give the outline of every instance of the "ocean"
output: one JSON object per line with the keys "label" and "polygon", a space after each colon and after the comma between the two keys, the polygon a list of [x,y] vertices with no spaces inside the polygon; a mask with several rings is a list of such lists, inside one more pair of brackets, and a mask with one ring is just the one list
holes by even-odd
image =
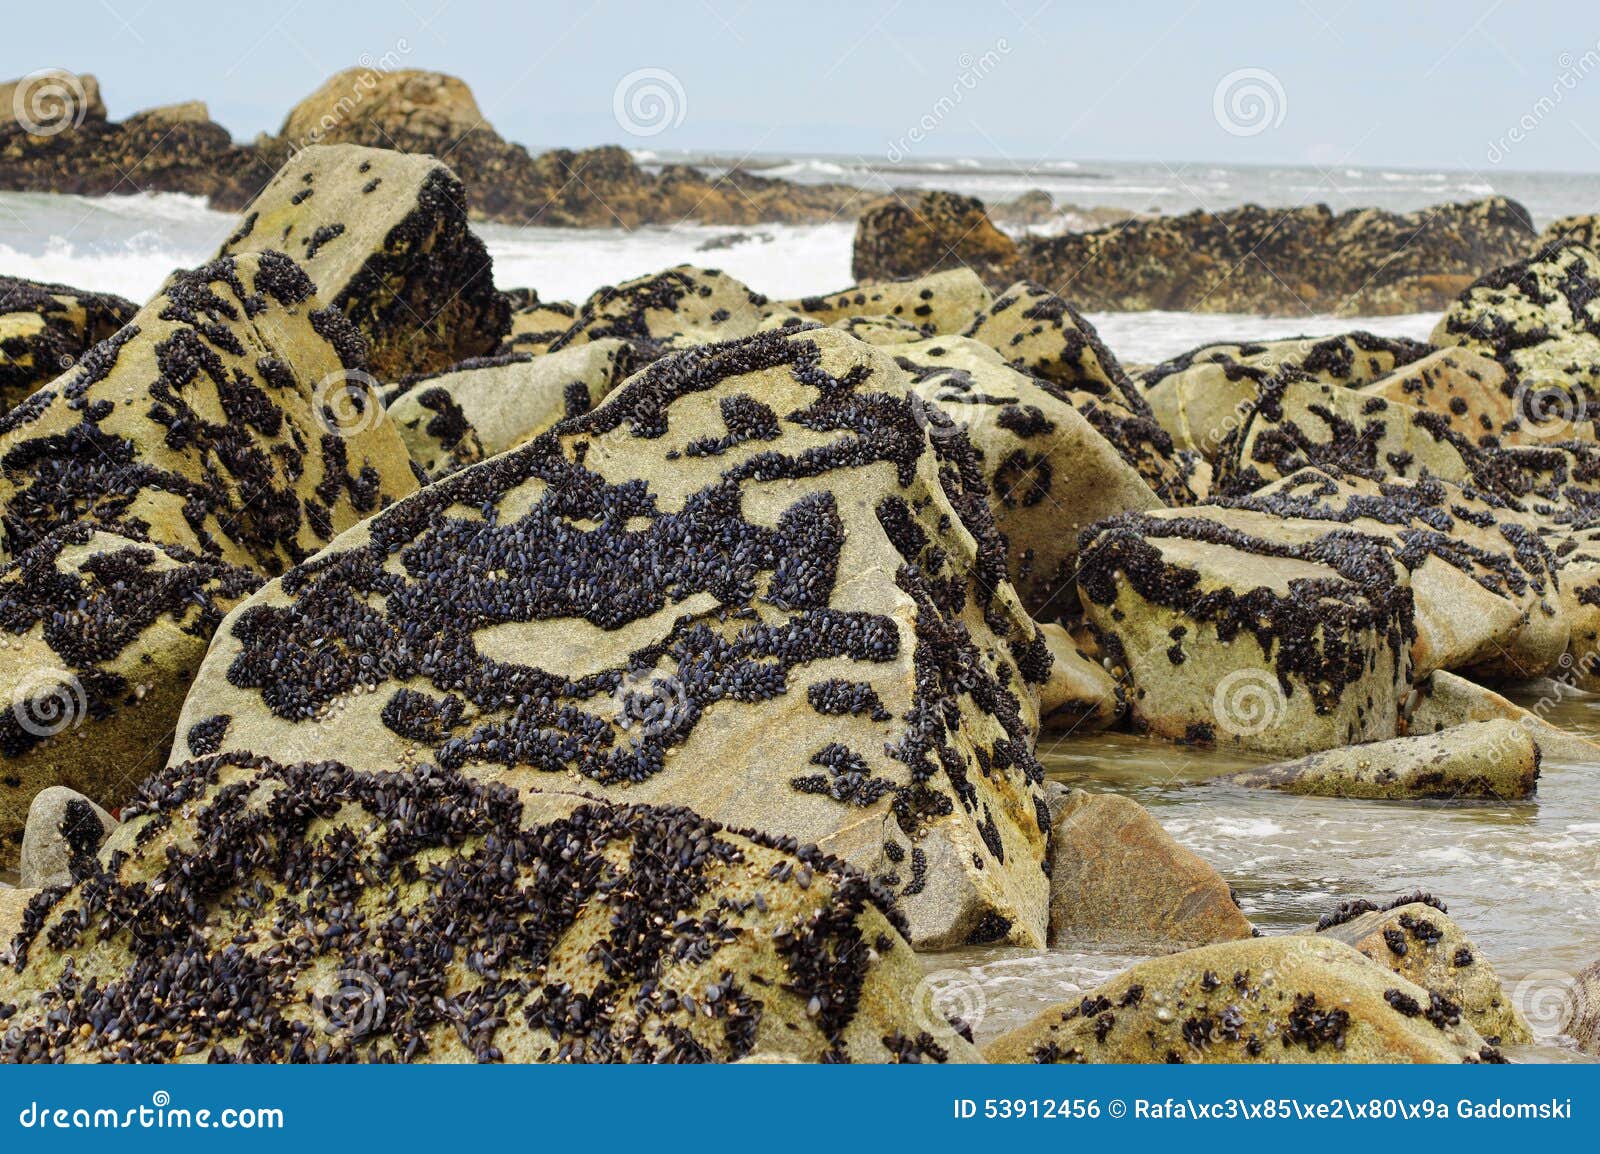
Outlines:
{"label": "ocean", "polygon": [[[966,158],[929,158],[896,165],[879,158],[828,156],[729,156],[641,151],[634,155],[644,166],[689,162],[714,170],[737,163],[760,174],[804,182],[845,182],[872,189],[942,188],[977,196],[994,205],[1036,188],[1051,194],[1059,213],[1039,231],[1087,227],[1083,209],[1105,207],[1166,213],[1226,208],[1249,202],[1285,207],[1326,201],[1334,210],[1370,206],[1401,211],[1497,193],[1524,203],[1541,227],[1557,216],[1600,209],[1600,179],[1592,175],[1144,163],[1104,163],[1057,160],[1021,165]],[[476,227],[494,256],[496,281],[503,287],[533,287],[544,300],[580,300],[598,287],[685,262],[722,269],[776,299],[828,292],[849,284],[853,221],[814,225],[702,226],[577,230],[481,224]],[[199,197],[163,194],[92,199],[0,191],[0,272],[146,300],[172,270],[202,262],[233,229],[233,215],[211,211]],[[1149,363],[1212,340],[1331,333],[1361,327],[1387,335],[1426,337],[1436,317],[1426,314],[1379,318],[1279,318],[1151,312],[1089,315],[1115,352],[1129,363]]]}

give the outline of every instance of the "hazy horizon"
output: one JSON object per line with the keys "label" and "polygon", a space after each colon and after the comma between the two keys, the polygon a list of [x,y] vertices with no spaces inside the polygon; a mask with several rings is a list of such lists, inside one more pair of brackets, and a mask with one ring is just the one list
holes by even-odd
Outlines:
{"label": "hazy horizon", "polygon": [[520,5],[472,0],[361,2],[319,11],[300,0],[249,24],[216,3],[97,0],[77,22],[26,8],[10,16],[0,69],[7,78],[52,66],[95,75],[114,119],[157,104],[197,99],[239,140],[277,129],[288,109],[336,72],[359,65],[422,69],[458,75],[470,85],[487,120],[504,136],[534,149],[603,145],[694,152],[879,156],[909,164],[936,158],[1196,163],[1495,172],[1600,173],[1600,30],[1575,31],[1571,6],[1471,0],[1467,3],[1238,5],[1219,15],[1197,4],[1001,3],[995,7],[881,0],[811,2],[801,14],[727,0],[699,0],[671,9],[624,4]]}

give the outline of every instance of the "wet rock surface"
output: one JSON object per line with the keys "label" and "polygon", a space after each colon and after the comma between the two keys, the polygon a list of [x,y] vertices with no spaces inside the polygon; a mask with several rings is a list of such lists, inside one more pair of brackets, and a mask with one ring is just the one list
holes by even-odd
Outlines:
{"label": "wet rock surface", "polygon": [[1272,766],[1232,778],[1236,784],[1306,795],[1367,799],[1412,799],[1512,801],[1530,798],[1535,793],[1541,758],[1539,747],[1527,728],[1507,719],[1465,723],[1428,734],[1323,751],[1294,762]]}

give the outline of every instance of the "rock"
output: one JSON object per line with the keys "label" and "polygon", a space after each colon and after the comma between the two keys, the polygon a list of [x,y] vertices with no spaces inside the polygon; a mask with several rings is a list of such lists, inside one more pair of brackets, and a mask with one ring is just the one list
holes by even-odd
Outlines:
{"label": "rock", "polygon": [[1399,707],[1409,688],[1409,652],[1415,631],[1408,575],[1380,541],[1363,535],[1328,533],[1325,526],[1254,513],[1204,507],[1111,518],[1083,534],[1078,588],[1086,619],[1123,690],[1135,728],[1172,740],[1231,745],[1292,755],[1395,736]]}
{"label": "rock", "polygon": [[512,302],[509,332],[495,355],[520,352],[536,355],[546,352],[555,341],[571,327],[576,318],[577,306],[565,301],[541,301],[533,290],[514,290],[506,294]]}
{"label": "rock", "polygon": [[279,137],[301,149],[317,145],[350,144],[447,158],[464,136],[479,129],[494,134],[465,82],[446,74],[407,69],[386,71],[357,67],[334,74],[322,86],[291,109],[280,128]]}
{"label": "rock", "polygon": [[764,231],[752,232],[737,231],[711,237],[696,245],[695,251],[699,252],[722,251],[750,244],[770,244],[774,239],[773,233]]}
{"label": "rock", "polygon": [[985,1048],[986,1060],[1001,1063],[1277,1063],[1449,1063],[1503,1060],[1465,1020],[1433,1005],[1429,991],[1378,966],[1341,941],[1291,935],[1218,944],[1142,962],[1076,1001],[1055,1007]]}
{"label": "rock", "polygon": [[0,124],[17,125],[31,131],[59,131],[68,126],[77,127],[86,122],[106,121],[107,113],[96,77],[91,74],[79,74],[61,69],[44,69],[12,81],[0,83]]}
{"label": "rock", "polygon": [[886,281],[963,267],[972,269],[988,284],[1009,283],[1017,255],[1017,244],[993,225],[980,199],[948,192],[929,191],[918,194],[896,194],[869,204],[859,215],[853,246],[852,275],[860,282]]}
{"label": "rock", "polygon": [[1441,904],[1425,895],[1410,895],[1424,900],[1399,899],[1381,910],[1364,901],[1347,904],[1317,925],[1317,935],[1345,942],[1370,959],[1434,995],[1417,1006],[1418,1012],[1457,1015],[1495,1046],[1532,1043],[1532,1030],[1515,1005],[1507,998],[1496,970],[1452,921]]}
{"label": "rock", "polygon": [[[866,343],[882,346],[917,344],[926,341],[927,335],[921,327],[892,316],[874,316],[860,317],[852,316],[833,322],[833,326]],[[809,323],[800,317],[775,315],[763,322],[763,329],[781,329]]]}
{"label": "rock", "polygon": [[1260,386],[1260,394],[1237,428],[1226,436],[1215,458],[1214,494],[1225,496],[1244,496],[1309,465],[1378,480],[1419,478],[1424,474],[1459,484],[1469,483],[1482,471],[1470,445],[1440,417],[1402,403],[1301,377],[1296,370],[1283,370]]}
{"label": "rock", "polygon": [[255,147],[235,144],[228,130],[196,114],[198,102],[140,113],[119,124],[108,120],[95,78],[52,69],[0,87],[0,189],[86,195],[127,195],[145,192],[175,192],[211,198],[216,207],[232,209],[244,203],[276,169],[278,161],[265,159]]}
{"label": "rock", "polygon": [[1533,234],[1531,219],[1519,203],[1495,197],[1464,204],[1441,205],[1406,213],[1357,208],[1335,215],[1324,204],[1287,210],[1248,205],[1214,214],[1200,209],[1187,215],[1137,219],[1085,232],[1023,238],[1012,273],[1047,284],[1070,285],[1075,304],[1087,311],[1135,311],[1153,309],[1304,316],[1308,313],[1381,315],[1441,310],[1476,277],[1523,254]]}
{"label": "rock", "polygon": [[[1570,623],[1560,604],[1556,557],[1540,538],[1536,520],[1478,492],[1429,477],[1413,482],[1395,480],[1384,483],[1318,469],[1303,469],[1253,494],[1226,502],[1229,507],[1302,522],[1318,521],[1389,541],[1397,560],[1409,570],[1417,634],[1411,648],[1413,675],[1420,678],[1437,669],[1469,670],[1480,676],[1519,679],[1538,677],[1554,667],[1568,647]],[[1282,531],[1299,540],[1292,528]]]}
{"label": "rock", "polygon": [[886,355],[835,330],[819,328],[692,349],[649,365],[591,412],[398,503],[253,598],[221,628],[181,718],[179,731],[282,760],[332,757],[361,767],[434,763],[519,787],[582,788],[631,802],[689,804],[709,818],[795,836],[868,868],[896,893],[920,947],[1002,940],[1042,946],[1048,901],[1033,689],[1049,678],[1049,651],[1011,589],[974,455],[964,437],[930,438],[919,421],[904,374]]}
{"label": "rock", "polygon": [[0,867],[15,866],[32,802],[54,787],[68,787],[109,808],[127,801],[138,781],[165,762],[178,712],[212,634],[226,612],[262,582],[252,571],[77,524],[58,529],[0,571],[0,697],[11,705],[0,713]]}
{"label": "rock", "polygon": [[1515,388],[1509,381],[1504,369],[1495,361],[1464,347],[1443,348],[1358,390],[1359,392],[1412,406],[1441,419],[1448,428],[1472,444],[1491,448],[1503,443],[1538,443],[1538,430],[1526,431],[1522,427],[1528,414],[1519,412]]}
{"label": "rock", "polygon": [[1254,928],[1235,903],[1227,883],[1209,864],[1179,845],[1143,807],[1127,797],[1075,790],[1055,820],[1051,840],[1051,945],[1055,948],[1089,947],[1141,954],[1169,953],[1210,944],[1253,937]]}
{"label": "rock", "polygon": [[317,286],[320,297],[345,313],[369,342],[369,371],[384,380],[440,370],[463,360],[492,353],[509,327],[509,303],[493,286],[492,261],[481,241],[468,229],[464,190],[450,169],[428,156],[342,145],[307,148],[286,164],[252,202],[237,231],[221,246],[220,257],[246,251],[281,251],[298,261]]}
{"label": "rock", "polygon": [[1003,292],[969,327],[968,335],[998,351],[1015,369],[1051,380],[1138,472],[1165,504],[1195,504],[1195,497],[1186,480],[1169,435],[1155,423],[1148,404],[1093,328],[1067,301],[1035,284],[1020,281]]}
{"label": "rock", "polygon": [[1263,385],[1284,368],[1296,369],[1304,378],[1352,388],[1373,381],[1427,354],[1428,346],[1407,339],[1378,337],[1363,330],[1325,338],[1305,337],[1250,343],[1220,343],[1202,346],[1153,367],[1138,375],[1153,417],[1171,435],[1178,449],[1196,452],[1208,460],[1215,460],[1227,435],[1242,424],[1252,410]]}
{"label": "rock", "polygon": [[1304,795],[1364,799],[1525,800],[1535,793],[1541,757],[1538,745],[1525,727],[1508,720],[1466,723],[1434,733],[1323,751],[1291,763],[1267,767],[1231,777],[1236,784]]}
{"label": "rock", "polygon": [[1578,974],[1573,985],[1561,1028],[1562,1033],[1573,1040],[1584,1054],[1600,1055],[1600,962],[1595,962]]}
{"label": "rock", "polygon": [[1535,249],[1543,249],[1549,245],[1563,241],[1571,241],[1593,250],[1600,251],[1600,214],[1579,214],[1560,218],[1552,222],[1540,236]]}
{"label": "rock", "polygon": [[807,320],[836,325],[855,318],[886,318],[915,326],[922,337],[966,332],[993,300],[993,295],[969,269],[959,268],[910,280],[857,284],[835,292],[773,304],[768,312],[794,314]]}
{"label": "rock", "polygon": [[1006,538],[1009,573],[1027,611],[1039,621],[1077,614],[1073,589],[1079,531],[1114,513],[1160,508],[1162,501],[1073,405],[1059,385],[1009,368],[992,348],[967,338],[943,336],[887,348],[914,383],[919,397],[954,423],[938,421],[932,413],[921,414],[931,436],[940,437],[960,428],[978,452],[997,526]]}
{"label": "rock", "polygon": [[115,295],[86,292],[65,286],[0,276],[0,413],[10,409],[40,386],[72,366],[88,348],[113,334],[133,317],[137,306]]}
{"label": "rock", "polygon": [[1445,670],[1439,670],[1416,682],[1409,714],[1406,718],[1406,734],[1436,733],[1448,728],[1472,722],[1502,719],[1514,722],[1527,729],[1539,748],[1543,759],[1584,763],[1600,763],[1600,745],[1550,723],[1535,713],[1516,705],[1501,695]]}
{"label": "rock", "polygon": [[541,356],[514,354],[465,362],[439,374],[408,378],[385,396],[386,405],[413,457],[433,477],[441,474],[426,458],[452,454],[464,439],[476,441],[481,451],[470,459],[457,460],[456,468],[507,450],[529,440],[567,417],[582,415],[595,406],[630,372],[633,363],[631,347],[619,339],[603,339]]}
{"label": "rock", "polygon": [[1566,530],[1548,538],[1560,564],[1559,599],[1562,613],[1569,623],[1568,650],[1559,658],[1553,674],[1574,687],[1591,692],[1600,691],[1600,526],[1591,525],[1586,528]]}
{"label": "rock", "polygon": [[1055,217],[1056,211],[1053,199],[1049,193],[1041,189],[1031,189],[1012,200],[995,204],[989,214],[992,219],[1003,224],[1021,226],[1044,224]]}
{"label": "rock", "polygon": [[399,431],[412,461],[425,483],[441,479],[489,456],[477,431],[461,406],[445,388],[422,386],[397,398],[387,406],[388,418]]}
{"label": "rock", "polygon": [[1078,648],[1070,634],[1059,624],[1040,624],[1039,631],[1050,651],[1053,662],[1049,679],[1039,690],[1040,725],[1044,731],[1059,733],[1090,733],[1105,729],[1117,721],[1122,709],[1116,681],[1095,661]]}
{"label": "rock", "polygon": [[1462,345],[1500,362],[1515,390],[1515,403],[1529,433],[1547,440],[1579,438],[1594,442],[1600,399],[1600,255],[1573,241],[1561,241],[1542,248],[1533,255],[1490,271],[1460,294],[1437,324],[1431,338],[1436,345]]}
{"label": "rock", "polygon": [[204,102],[196,100],[153,107],[131,115],[125,123],[128,127],[151,128],[170,128],[178,125],[193,124],[205,124],[210,122],[209,110]]}
{"label": "rock", "polygon": [[[751,1056],[807,1061],[977,1061],[967,1037],[913,998],[922,974],[891,898],[861,873],[814,849],[761,833],[732,831],[682,808],[612,805],[574,794],[534,794],[438,768],[364,773],[334,762],[281,765],[245,753],[181,764],[147,781],[130,813],[128,851],[70,890],[40,894],[0,979],[0,1001],[10,1008],[0,1061],[168,1061],[191,1057],[243,1062],[421,1061],[632,1062],[729,1061]],[[223,1013],[164,1015],[161,1006],[211,998],[224,968],[231,986]],[[98,1013],[109,1028],[81,1030]]]}
{"label": "rock", "polygon": [[57,528],[83,519],[110,531],[271,574],[307,557],[344,529],[417,486],[403,444],[370,388],[360,337],[337,309],[325,306],[307,275],[285,255],[266,253],[224,258],[181,276],[116,334],[89,351],[75,367],[0,418],[0,510],[6,552],[14,558]]}
{"label": "rock", "polygon": [[669,352],[693,346],[749,336],[758,330],[767,299],[721,271],[681,265],[669,270],[598,290],[585,301],[569,329],[547,347],[552,353],[593,341],[615,338],[631,344],[636,359],[645,364]]}
{"label": "rock", "polygon": [[73,879],[72,863],[91,864],[101,844],[118,823],[109,813],[81,794],[62,786],[51,786],[37,794],[30,805],[20,856],[21,885],[25,889],[70,885]]}

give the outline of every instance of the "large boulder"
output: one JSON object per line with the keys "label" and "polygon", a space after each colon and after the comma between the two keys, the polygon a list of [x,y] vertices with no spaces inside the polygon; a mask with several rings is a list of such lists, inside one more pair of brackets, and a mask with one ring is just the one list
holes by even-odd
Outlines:
{"label": "large boulder", "polygon": [[1381,540],[1352,532],[1328,531],[1327,525],[1241,511],[1203,507],[1115,517],[1085,532],[1080,553],[1079,592],[1088,625],[1124,690],[1134,727],[1171,740],[1226,744],[1288,756],[1394,736],[1409,683],[1410,650],[1415,634],[1409,576]]}
{"label": "large boulder", "polygon": [[1528,257],[1494,269],[1462,292],[1438,323],[1431,337],[1436,345],[1462,345],[1499,361],[1515,389],[1518,407],[1532,429],[1548,439],[1595,438],[1595,420],[1600,417],[1600,255],[1575,241],[1559,240]]}
{"label": "large boulder", "polygon": [[92,348],[75,367],[0,418],[0,512],[6,554],[15,558],[56,529],[77,521],[273,575],[308,556],[344,529],[417,486],[406,451],[372,389],[360,336],[293,260],[273,252],[223,258],[178,278],[111,338]]}
{"label": "large boulder", "polygon": [[1553,668],[1568,647],[1570,624],[1560,599],[1556,556],[1540,537],[1538,521],[1487,495],[1427,476],[1415,481],[1379,481],[1307,467],[1253,494],[1226,502],[1230,508],[1295,521],[1280,533],[1299,540],[1305,522],[1321,522],[1327,532],[1336,526],[1388,541],[1398,561],[1408,569],[1415,608],[1416,637],[1411,650],[1416,678],[1441,668],[1471,671],[1481,676],[1514,679],[1537,678]]}
{"label": "large boulder", "polygon": [[516,353],[465,362],[439,374],[409,377],[385,396],[387,410],[415,460],[432,478],[521,444],[566,418],[589,412],[629,373],[633,362],[631,346],[617,339],[602,339],[540,356]]}
{"label": "large boulder", "polygon": [[1533,1033],[1521,1012],[1506,995],[1495,969],[1451,919],[1443,904],[1425,894],[1404,896],[1381,909],[1366,900],[1343,904],[1337,912],[1320,920],[1315,933],[1344,942],[1381,966],[1440,997],[1441,1002],[1430,1001],[1430,1009],[1448,1003],[1457,1008],[1456,1012],[1493,1045],[1521,1045],[1533,1042]]}
{"label": "large boulder", "polygon": [[711,819],[793,835],[870,869],[897,894],[921,946],[1002,940],[1041,946],[1046,929],[1045,814],[1034,747],[1034,689],[1049,677],[1049,651],[1009,584],[975,456],[963,436],[929,437],[903,373],[884,353],[825,328],[696,348],[650,365],[591,412],[396,504],[242,606],[221,629],[179,723],[190,752],[243,749],[284,760],[332,757],[363,767],[435,762],[470,775],[539,788],[582,787],[627,801],[687,803]]}
{"label": "large boulder", "polygon": [[967,338],[942,336],[886,349],[911,378],[919,397],[953,422],[936,421],[932,413],[925,413],[931,436],[942,437],[957,429],[964,431],[978,453],[997,526],[1006,538],[1009,573],[1027,611],[1040,621],[1076,615],[1075,581],[1078,532],[1116,513],[1157,509],[1164,503],[1072,403],[1060,386],[1009,367],[991,347]]}
{"label": "large boulder", "polygon": [[733,831],[682,808],[612,805],[574,794],[530,793],[433,767],[365,773],[332,761],[283,765],[242,753],[176,765],[149,780],[95,869],[69,890],[45,890],[33,898],[0,979],[0,1061],[466,1062],[700,1062],[763,1058],[803,1061],[940,1061],[978,1056],[958,1026],[932,1017],[913,998],[921,973],[891,899],[863,874],[812,848],[760,833]]}
{"label": "large boulder", "polygon": [[1085,232],[1028,237],[1020,244],[1014,272],[1048,284],[1068,285],[1078,307],[1093,311],[1175,310],[1303,316],[1312,313],[1364,316],[1443,310],[1474,278],[1521,255],[1534,235],[1530,216],[1521,205],[1497,196],[1480,201],[1436,206],[1405,213],[1355,208],[1335,216],[1325,204],[1287,210],[1248,205],[1213,213],[1202,209],[1185,215],[1135,219]]}
{"label": "large boulder", "polygon": [[1600,215],[1591,213],[1566,216],[1552,221],[1540,236],[1537,247],[1541,249],[1553,243],[1569,240],[1595,251],[1600,251]]}
{"label": "large boulder", "polygon": [[316,285],[321,299],[344,313],[367,340],[370,371],[384,380],[440,370],[462,360],[494,352],[509,327],[509,302],[494,288],[491,259],[482,242],[468,228],[464,188],[451,170],[432,157],[350,145],[313,146],[297,153],[253,199],[236,231],[223,243],[219,256],[252,251],[280,251],[298,261]]}
{"label": "large boulder", "polygon": [[0,699],[10,704],[0,715],[0,867],[16,866],[32,801],[50,787],[65,786],[110,809],[129,799],[138,782],[164,764],[181,704],[215,630],[226,612],[262,583],[250,570],[99,530],[84,521],[55,531],[0,571]]}
{"label": "large boulder", "polygon": [[868,205],[859,216],[853,245],[852,274],[861,283],[916,276],[966,266],[988,283],[1008,283],[1017,257],[1017,243],[993,225],[980,199],[937,190],[914,194],[896,194]]}
{"label": "large boulder", "polygon": [[108,337],[134,317],[136,306],[120,297],[0,275],[0,414],[33,392],[35,388],[70,368],[91,346]]}
{"label": "large boulder", "polygon": [[1142,962],[1076,1001],[1052,1008],[984,1049],[988,1061],[1006,1063],[1451,1063],[1503,1060],[1452,1004],[1406,978],[1387,971],[1340,941],[1291,935],[1219,944]]}
{"label": "large boulder", "polygon": [[1528,799],[1535,793],[1541,758],[1539,747],[1526,728],[1507,719],[1465,723],[1433,733],[1322,751],[1293,762],[1256,769],[1230,778],[1236,784],[1302,795],[1383,800],[1414,799],[1511,801]]}
{"label": "large boulder", "polygon": [[1056,812],[1051,841],[1051,946],[1058,948],[1090,947],[1139,954],[1169,953],[1219,942],[1251,938],[1255,930],[1233,899],[1229,886],[1214,868],[1176,842],[1147,810],[1127,797],[1076,790]]}

